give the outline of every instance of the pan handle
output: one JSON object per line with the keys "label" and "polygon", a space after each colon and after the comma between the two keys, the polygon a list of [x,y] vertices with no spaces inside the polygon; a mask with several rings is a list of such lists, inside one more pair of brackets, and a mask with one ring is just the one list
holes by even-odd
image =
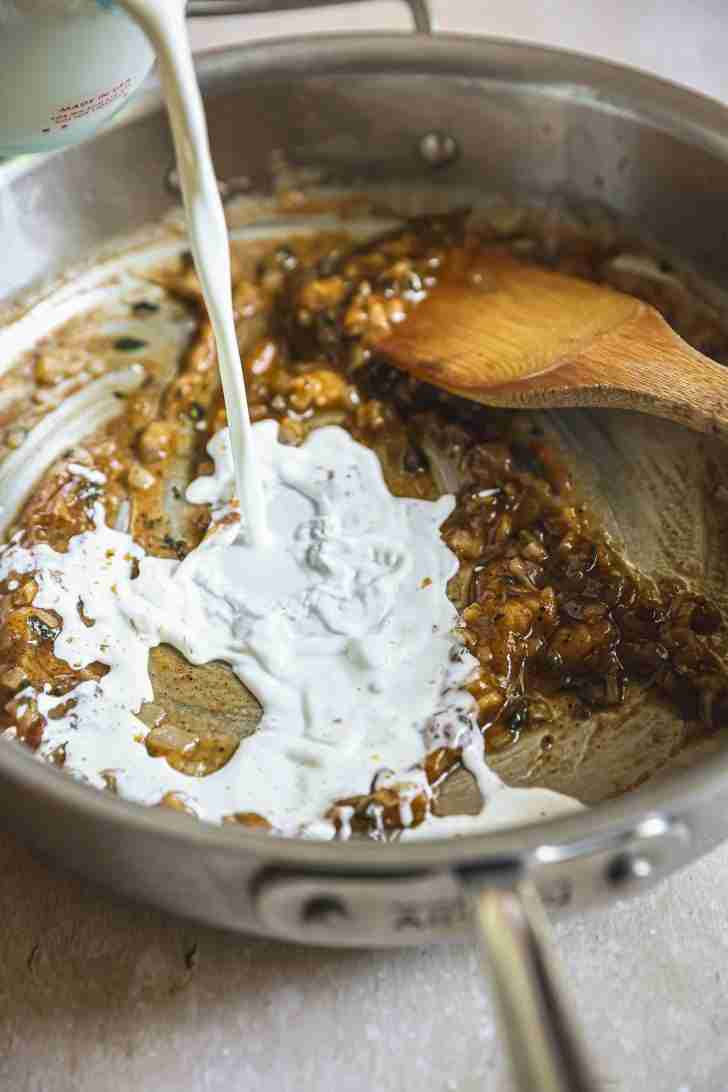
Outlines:
{"label": "pan handle", "polygon": [[502,1028],[509,1045],[511,1061],[518,1092],[596,1092],[597,1086],[560,985],[561,974],[552,949],[549,924],[536,889],[530,883],[521,883],[512,888],[489,887],[471,890],[468,895],[481,957],[491,983]]}
{"label": "pan handle", "polygon": [[[190,0],[187,11],[190,16],[204,16],[230,14],[253,14],[270,13],[287,10],[294,10],[328,6],[343,2],[345,0]],[[427,0],[404,0],[411,13],[416,33],[431,34],[431,20]]]}

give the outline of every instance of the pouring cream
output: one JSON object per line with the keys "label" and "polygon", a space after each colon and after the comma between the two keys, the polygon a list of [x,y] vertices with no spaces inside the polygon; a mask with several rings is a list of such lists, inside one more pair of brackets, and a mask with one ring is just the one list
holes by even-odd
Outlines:
{"label": "pouring cream", "polygon": [[[64,555],[41,543],[28,549],[13,543],[0,556],[0,579],[33,571],[39,589],[33,604],[57,614],[64,622],[53,651],[77,670],[99,662],[110,669],[102,679],[82,682],[68,695],[21,693],[18,700],[35,700],[47,722],[39,752],[46,756],[63,745],[66,769],[102,788],[111,774],[121,796],[154,805],[168,792],[183,793],[191,811],[214,822],[243,809],[263,816],[279,833],[332,837],[337,822],[346,834],[346,813],[332,817],[330,810],[336,799],[369,792],[376,778],[399,788],[401,826],[412,825],[411,799],[430,792],[421,763],[436,746],[460,747],[486,799],[516,795],[532,817],[577,807],[576,803],[546,790],[508,790],[486,766],[472,699],[463,686],[476,663],[452,635],[457,616],[445,589],[458,564],[438,533],[454,502],[449,496],[435,502],[396,498],[386,488],[377,457],[339,428],[318,429],[300,448],[280,444],[275,423],[265,420],[252,429],[276,548],[251,543],[230,503],[234,491],[231,449],[226,429],[209,442],[216,473],[191,483],[188,500],[213,504],[213,517],[205,540],[181,562],[147,556],[129,535],[106,528],[101,505],[94,512],[96,530],[72,538]],[[222,769],[203,778],[191,778],[150,757],[144,745],[145,727],[135,714],[153,695],[148,669],[149,650],[163,641],[177,648],[193,665],[223,659],[261,702],[264,712],[259,726]],[[487,804],[479,829],[502,817],[502,806],[489,812]],[[78,610],[79,600],[94,625],[87,626]]]}
{"label": "pouring cream", "polygon": [[241,360],[235,332],[228,233],[210,151],[203,105],[197,82],[186,28],[184,0],[123,0],[123,5],[145,30],[157,53],[161,79],[171,124],[192,252],[214,333],[224,394],[234,462],[237,494],[247,519],[247,532],[253,542],[260,545],[268,540],[260,474],[256,466]]}

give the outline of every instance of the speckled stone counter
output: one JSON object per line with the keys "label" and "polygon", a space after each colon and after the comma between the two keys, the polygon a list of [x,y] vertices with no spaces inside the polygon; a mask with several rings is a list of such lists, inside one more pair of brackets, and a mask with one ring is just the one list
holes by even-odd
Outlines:
{"label": "speckled stone counter", "polygon": [[[475,953],[467,946],[380,953],[315,950],[225,935],[118,900],[35,859],[11,837],[0,835],[0,1088],[5,1092],[348,1092],[500,1092],[508,1087],[504,1054],[479,977]],[[724,1092],[728,1087],[728,848],[719,850],[641,900],[561,924],[557,939],[605,1090],[612,1092]],[[578,5],[569,0],[437,0],[432,4],[439,28],[517,36],[578,48],[645,67],[728,100],[728,18],[724,0],[595,0]],[[198,46],[304,30],[407,26],[401,5],[387,2],[277,18],[224,19],[195,25]]]}
{"label": "speckled stone counter", "polygon": [[[467,946],[371,953],[312,949],[227,935],[116,900],[80,881],[49,869],[6,835],[0,842],[0,1088],[9,1092],[330,1092],[409,1092],[505,1092],[508,1084],[504,1053],[494,1030],[491,1006],[481,986],[475,952]],[[728,1083],[728,850],[720,850],[642,899],[560,925],[557,939],[605,1092],[725,1092]]]}

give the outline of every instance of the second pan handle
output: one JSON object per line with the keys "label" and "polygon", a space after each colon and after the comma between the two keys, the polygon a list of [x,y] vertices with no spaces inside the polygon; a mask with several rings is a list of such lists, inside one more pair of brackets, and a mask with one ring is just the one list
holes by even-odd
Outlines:
{"label": "second pan handle", "polygon": [[494,996],[503,1033],[508,1043],[517,1092],[596,1092],[597,1085],[563,993],[560,970],[553,954],[548,921],[535,888],[525,882],[510,888],[487,887],[469,892],[473,921],[480,952]]}
{"label": "second pan handle", "polygon": [[[344,2],[344,0],[190,0],[186,13],[192,16],[205,16],[231,14],[256,14],[330,6]],[[431,34],[431,21],[427,0],[404,0],[411,13],[415,29],[418,33]]]}

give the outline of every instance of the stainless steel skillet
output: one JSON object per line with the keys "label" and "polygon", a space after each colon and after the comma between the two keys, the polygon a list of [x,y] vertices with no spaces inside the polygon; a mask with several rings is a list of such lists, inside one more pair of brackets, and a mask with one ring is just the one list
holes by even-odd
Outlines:
{"label": "stainless steel skillet", "polygon": [[[340,184],[397,182],[397,191],[426,182],[433,202],[446,203],[477,187],[525,203],[557,203],[599,217],[608,208],[717,287],[728,285],[728,263],[722,225],[728,224],[728,112],[717,104],[638,72],[560,51],[476,38],[432,37],[422,34],[289,40],[213,54],[199,63],[219,176],[266,188],[275,152],[297,167],[321,167]],[[522,1088],[589,1088],[577,1050],[571,1048],[558,997],[547,981],[536,896],[556,912],[574,910],[643,888],[700,854],[728,835],[728,756],[719,748],[687,769],[566,820],[481,837],[392,846],[292,842],[193,824],[183,817],[143,809],[86,788],[10,746],[0,748],[1,800],[9,822],[39,849],[133,897],[221,926],[313,943],[367,945],[420,944],[464,934],[477,923],[516,1039]],[[164,215],[177,202],[167,183],[172,149],[156,91],[150,91],[118,127],[82,148],[0,169],[0,237],[9,256],[0,273],[0,297],[9,299],[96,249]],[[698,483],[705,455],[676,431],[638,432],[633,419],[617,425],[625,437],[659,447],[666,465],[676,466],[677,452]],[[716,543],[700,506],[685,512],[686,521],[706,523],[700,546],[706,574],[721,583]],[[635,510],[621,510],[638,552],[652,548],[631,525]],[[607,479],[608,445],[589,454]],[[608,428],[603,417],[591,415],[583,436]]]}

